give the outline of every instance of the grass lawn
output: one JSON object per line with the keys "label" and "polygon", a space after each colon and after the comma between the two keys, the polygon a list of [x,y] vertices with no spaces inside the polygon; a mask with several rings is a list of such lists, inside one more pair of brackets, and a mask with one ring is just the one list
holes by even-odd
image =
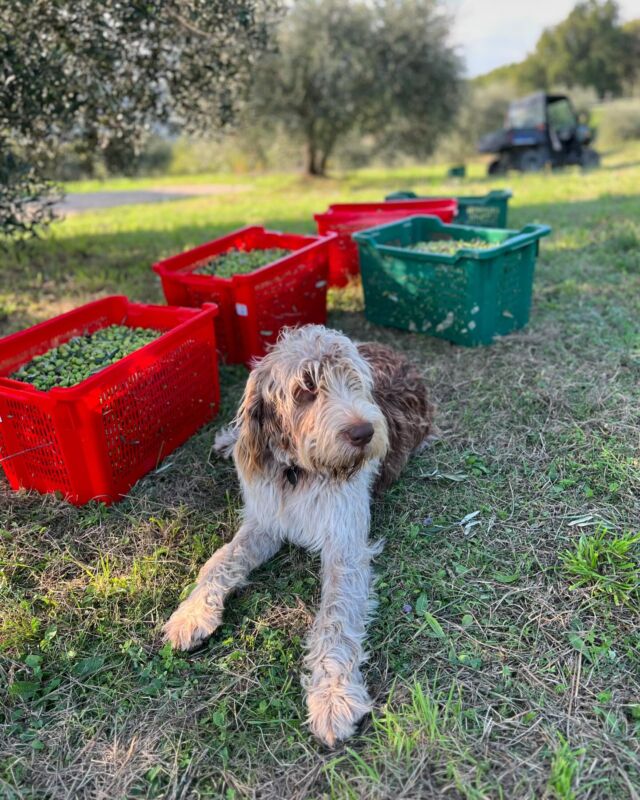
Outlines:
{"label": "grass lawn", "polygon": [[[640,410],[640,146],[608,155],[601,170],[587,175],[572,171],[487,183],[477,167],[464,184],[442,183],[443,168],[361,171],[324,181],[285,175],[215,181],[251,183],[250,191],[88,213],[57,223],[40,242],[3,252],[0,262],[0,333],[5,334],[107,293],[126,293],[134,299],[162,301],[150,262],[249,222],[292,231],[312,231],[311,215],[332,201],[382,198],[385,191],[407,187],[431,193],[484,193],[494,186],[513,187],[512,226],[538,221],[553,225],[553,236],[542,241],[530,327],[486,349],[463,349],[432,338],[370,326],[364,319],[359,288],[331,293],[329,323],[355,337],[393,343],[421,364],[438,404],[442,441],[413,460],[399,483],[374,508],[373,536],[387,539],[377,563],[379,610],[370,630],[371,657],[365,673],[377,706],[357,737],[335,752],[324,751],[307,733],[299,678],[304,637],[318,600],[318,560],[294,548],[285,549],[229,602],[224,627],[195,655],[174,654],[160,643],[159,629],[210,553],[232,537],[238,522],[238,486],[232,467],[210,453],[214,430],[231,418],[246,376],[242,368],[222,369],[222,413],[115,506],[73,508],[51,497],[11,493],[0,479],[0,679],[4,720],[0,729],[0,797],[13,798],[197,798],[302,800],[308,798],[617,798],[640,798],[640,543]],[[103,188],[133,188],[131,180]]]}

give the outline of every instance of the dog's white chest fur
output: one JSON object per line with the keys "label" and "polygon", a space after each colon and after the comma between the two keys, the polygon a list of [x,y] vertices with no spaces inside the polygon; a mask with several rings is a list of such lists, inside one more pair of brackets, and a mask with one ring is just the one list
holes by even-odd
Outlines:
{"label": "dog's white chest fur", "polygon": [[341,546],[361,546],[368,536],[370,513],[370,488],[378,467],[378,462],[370,462],[348,481],[335,481],[319,478],[303,478],[293,487],[285,479],[278,481],[257,479],[251,482],[250,486],[242,483],[246,517],[259,520],[281,539],[316,552],[332,544],[339,537]]}

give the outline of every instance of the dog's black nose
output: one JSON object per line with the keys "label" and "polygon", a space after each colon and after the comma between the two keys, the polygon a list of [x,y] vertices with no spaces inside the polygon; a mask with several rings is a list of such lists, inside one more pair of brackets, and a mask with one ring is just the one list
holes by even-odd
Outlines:
{"label": "dog's black nose", "polygon": [[370,422],[360,423],[361,424],[354,425],[347,430],[347,435],[351,444],[357,447],[364,447],[372,440],[374,433],[374,427]]}

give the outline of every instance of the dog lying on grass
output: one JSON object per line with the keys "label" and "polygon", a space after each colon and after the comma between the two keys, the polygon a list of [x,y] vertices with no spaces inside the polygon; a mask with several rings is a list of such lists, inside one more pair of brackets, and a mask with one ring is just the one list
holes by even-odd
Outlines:
{"label": "dog lying on grass", "polygon": [[309,724],[314,734],[329,747],[353,734],[357,722],[371,709],[371,701],[361,674],[367,622],[374,605],[371,594],[371,559],[381,548],[369,542],[371,492],[382,492],[396,479],[412,453],[424,443],[433,431],[433,407],[419,371],[400,353],[376,343],[355,344],[341,333],[314,325],[284,331],[275,347],[252,370],[233,426],[217,436],[216,447],[234,456],[244,499],[243,522],[232,541],[220,548],[201,569],[196,587],[165,624],[164,635],[174,648],[188,650],[197,646],[221,624],[225,597],[244,582],[250,572],[275,554],[285,540],[321,553],[322,591],[320,607],[306,642],[305,675]]}

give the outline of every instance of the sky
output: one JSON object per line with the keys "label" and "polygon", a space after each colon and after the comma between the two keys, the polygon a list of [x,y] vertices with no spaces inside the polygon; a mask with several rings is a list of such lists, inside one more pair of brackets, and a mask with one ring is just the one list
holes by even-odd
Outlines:
{"label": "sky", "polygon": [[[468,76],[473,77],[505,64],[522,60],[531,51],[544,28],[558,23],[567,16],[577,0],[445,0],[455,16],[453,39],[466,61]],[[640,0],[618,0],[623,22],[640,16]]]}

